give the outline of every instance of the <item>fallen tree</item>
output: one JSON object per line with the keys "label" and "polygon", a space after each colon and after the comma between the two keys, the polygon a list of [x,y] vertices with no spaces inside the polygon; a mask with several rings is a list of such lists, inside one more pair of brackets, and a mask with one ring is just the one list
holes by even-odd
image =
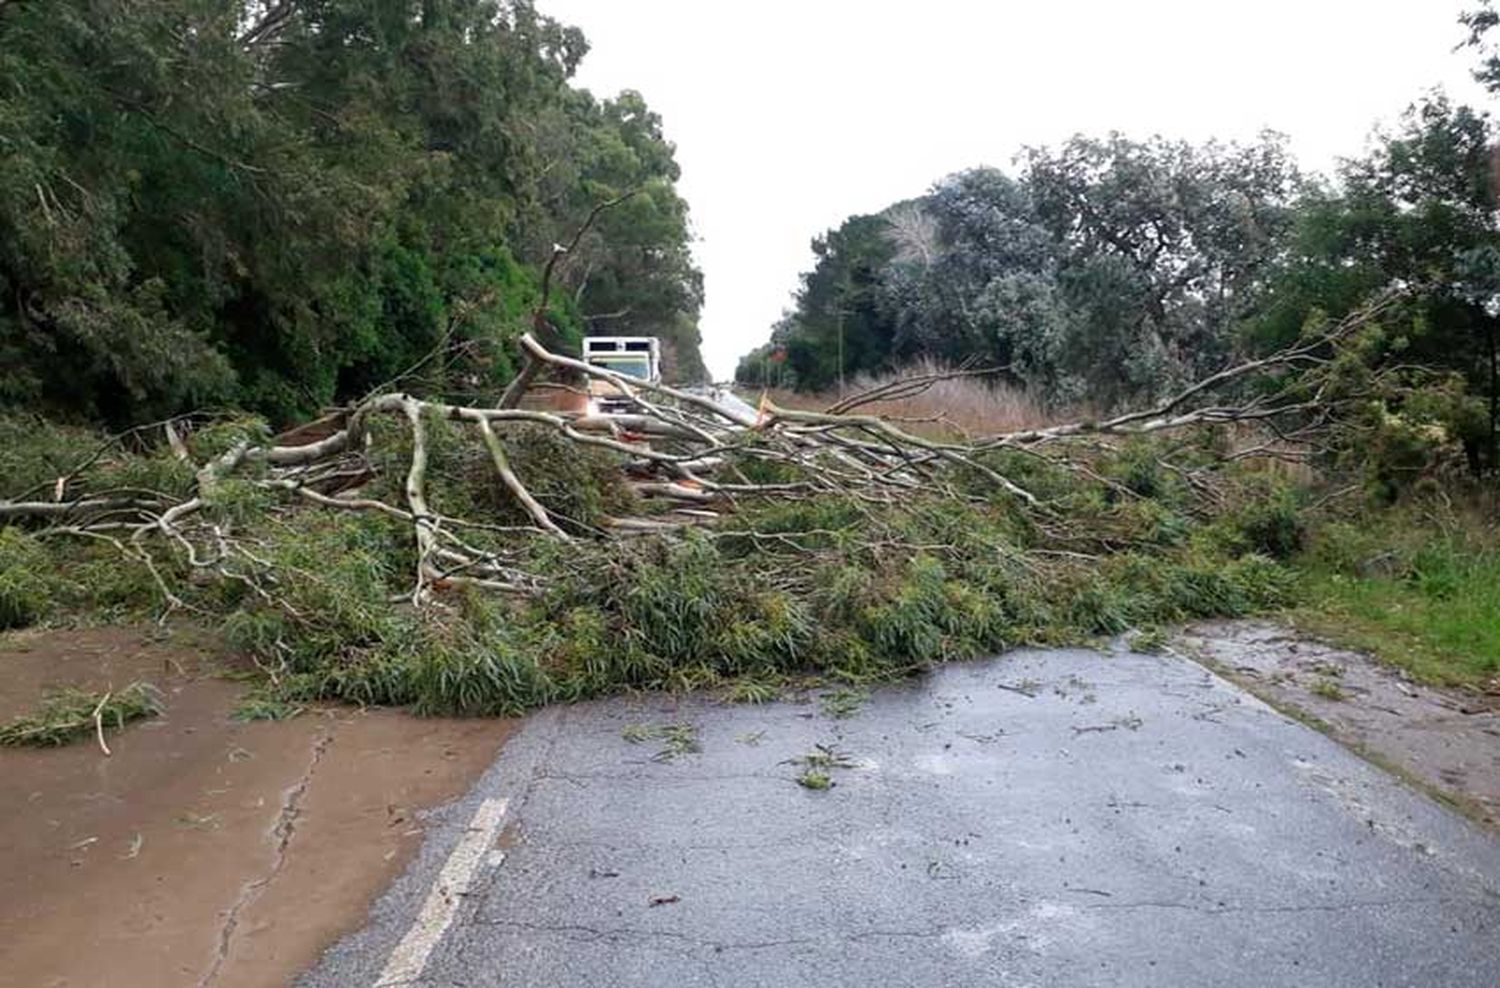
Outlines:
{"label": "fallen tree", "polygon": [[[1386,300],[1275,353],[1239,362],[1144,410],[995,435],[961,436],[860,413],[861,406],[890,394],[890,384],[817,412],[763,403],[754,413],[702,394],[628,378],[549,350],[529,334],[521,340],[532,378],[602,379],[633,398],[635,413],[607,418],[517,407],[460,405],[403,393],[377,394],[335,414],[324,435],[280,443],[246,422],[158,423],[159,441],[142,453],[120,454],[117,441],[0,502],[0,522],[22,528],[27,547],[84,543],[149,578],[149,598],[161,607],[227,614],[226,628],[262,662],[277,688],[316,672],[301,692],[477,713],[629,683],[662,683],[695,668],[721,677],[823,665],[857,676],[1026,640],[1106,632],[1192,613],[1250,609],[1278,591],[1256,561],[1279,551],[1297,520],[1257,477],[1232,468],[1252,458],[1304,459],[1325,453],[1378,383],[1346,356],[1354,340],[1380,317]],[[1283,515],[1209,559],[1168,530],[1270,505]],[[438,673],[440,700],[423,700],[418,675],[372,686],[370,660],[394,650],[432,673],[432,654],[461,656]],[[1158,595],[1111,610],[1111,593],[1126,601],[1133,581]],[[1156,565],[1179,567],[1162,577],[1126,570]],[[171,479],[155,484],[141,478],[144,463]]]}
{"label": "fallen tree", "polygon": [[[44,524],[39,533],[123,539],[122,548],[132,559],[176,551],[193,569],[220,569],[237,554],[234,533],[210,510],[223,483],[235,479],[327,509],[378,512],[410,523],[417,552],[412,601],[419,604],[435,587],[465,585],[522,593],[535,585],[497,554],[466,543],[465,530],[498,530],[484,519],[447,515],[430,507],[427,495],[431,422],[451,422],[466,428],[489,455],[496,483],[523,509],[529,523],[499,529],[563,540],[604,533],[575,519],[556,518],[510,464],[499,435],[518,426],[547,430],[578,447],[615,456],[635,492],[688,510],[668,512],[655,526],[640,518],[605,518],[602,528],[619,532],[666,529],[731,513],[743,502],[841,495],[880,505],[918,494],[980,499],[956,490],[953,474],[978,474],[1022,508],[1047,518],[1048,505],[989,460],[992,452],[1021,452],[1097,481],[1086,456],[1112,441],[1211,426],[1255,425],[1265,442],[1224,454],[1227,459],[1258,455],[1299,458],[1326,447],[1329,429],[1345,404],[1365,399],[1365,392],[1336,391],[1338,346],[1379,316],[1383,302],[1276,353],[1235,364],[1145,410],[969,439],[927,436],[858,411],[861,405],[889,396],[890,384],[821,412],[783,408],[765,401],[754,416],[701,394],[638,380],[549,351],[529,334],[520,339],[530,366],[607,381],[629,396],[640,410],[632,415],[603,417],[504,407],[460,406],[404,394],[379,394],[337,414],[338,429],[317,441],[287,446],[242,437],[195,469],[191,496],[121,488],[90,489],[83,477],[96,457],[56,477],[46,498],[22,497],[0,501],[0,519]],[[362,497],[361,490],[377,473],[369,423],[390,416],[405,422],[409,441],[400,498]],[[176,421],[160,424],[164,441],[186,460]],[[1170,469],[1207,476],[1211,462],[1181,468],[1164,451],[1160,463]],[[753,465],[796,478],[757,482],[746,471]],[[1260,387],[1229,400],[1225,392],[1254,378]]]}

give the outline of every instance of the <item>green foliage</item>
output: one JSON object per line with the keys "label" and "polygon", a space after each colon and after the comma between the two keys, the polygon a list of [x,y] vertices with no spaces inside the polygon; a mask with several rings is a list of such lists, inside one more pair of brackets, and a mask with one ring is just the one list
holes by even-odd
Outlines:
{"label": "green foliage", "polygon": [[[1056,400],[1103,410],[1161,395],[1220,368],[1235,354],[1286,346],[1400,287],[1405,295],[1340,359],[1343,393],[1319,392],[1324,403],[1355,395],[1372,401],[1359,427],[1338,452],[1387,501],[1405,496],[1456,461],[1477,475],[1500,469],[1500,238],[1494,223],[1493,124],[1485,113],[1436,94],[1420,100],[1362,157],[1344,161],[1334,182],[1298,175],[1281,137],[1269,133],[1250,146],[1075,137],[1057,149],[1027,149],[1016,178],[984,167],[943,178],[926,196],[848,220],[813,243],[818,262],[804,276],[796,307],[772,328],[770,341],[742,359],[739,381],[816,390],[858,371],[893,369],[922,356],[954,364],[972,359],[1009,368],[1011,376]],[[1488,4],[1465,19],[1484,58],[1479,75],[1493,93],[1500,84],[1492,32],[1496,14]],[[1139,460],[1122,481],[1134,492],[1155,498],[1153,464]],[[1248,381],[1246,392],[1268,389],[1272,381]]]}
{"label": "green foliage", "polygon": [[[255,550],[225,562],[239,579],[190,578],[180,553],[157,552],[159,572],[192,606],[216,618],[229,644],[275,675],[242,706],[241,717],[278,717],[314,700],[409,706],[423,714],[514,715],[540,704],[638,687],[676,689],[725,686],[731,698],[762,703],[794,675],[811,672],[843,686],[825,694],[824,707],[835,717],[853,712],[867,686],[936,663],[993,653],[1020,643],[1072,642],[1201,617],[1250,613],[1284,604],[1292,577],[1268,556],[1292,553],[1300,532],[1291,495],[1245,480],[1225,487],[1241,495],[1216,518],[1193,518],[1179,478],[1159,468],[1159,452],[1143,441],[1100,458],[1095,481],[1069,481],[1035,458],[994,451],[986,460],[1045,493],[1074,535],[1063,553],[1031,554],[1058,543],[1006,500],[923,495],[889,506],[834,497],[749,502],[713,530],[627,540],[557,540],[466,529],[465,539],[503,550],[543,587],[537,597],[514,601],[452,587],[420,611],[407,605],[416,558],[409,524],[378,512],[329,512],[236,476],[218,483],[203,509]],[[0,531],[0,599],[6,624],[18,625],[81,609],[108,615],[152,612],[161,605],[159,585],[129,550],[101,542],[39,541],[35,533]],[[621,472],[612,459],[582,456],[541,429],[505,430],[509,458],[550,507],[587,525],[603,512],[629,509],[615,502]],[[472,518],[509,520],[510,498],[497,490],[487,452],[454,423],[434,417],[424,422],[429,442],[429,494],[436,508]],[[410,441],[381,418],[370,423],[376,478],[369,493],[397,498]],[[143,474],[175,462],[154,451],[136,454],[90,441],[75,444],[106,452],[74,482],[91,490],[97,475]],[[230,420],[192,433],[193,454],[208,457],[264,432],[261,422]],[[979,495],[978,479],[958,478]]]}
{"label": "green foliage", "polygon": [[26,497],[45,499],[51,497],[58,478],[72,473],[75,468],[99,450],[105,438],[88,429],[59,425],[36,414],[0,414],[0,497],[20,499]]}
{"label": "green foliage", "polygon": [[1221,526],[1227,547],[1236,554],[1255,553],[1277,560],[1289,560],[1303,550],[1308,539],[1308,526],[1297,493],[1289,486],[1265,481],[1253,482],[1240,495],[1241,504],[1228,513]]}
{"label": "green foliage", "polygon": [[1371,368],[1398,364],[1409,371],[1379,383],[1367,376],[1357,382],[1377,391],[1365,425],[1375,429],[1374,442],[1360,445],[1368,454],[1368,482],[1387,499],[1409,492],[1413,480],[1430,470],[1436,447],[1458,443],[1473,472],[1493,470],[1500,462],[1500,383],[1495,376],[1500,320],[1493,302],[1500,288],[1500,236],[1491,220],[1496,204],[1492,175],[1493,126],[1487,115],[1438,94],[1410,106],[1394,130],[1380,134],[1370,154],[1343,164],[1338,187],[1313,186],[1302,197],[1284,258],[1267,272],[1267,290],[1245,325],[1246,338],[1264,348],[1287,343],[1320,319],[1342,317],[1388,286],[1402,285],[1409,293],[1381,318],[1381,326],[1362,341],[1361,362]]}
{"label": "green foliage", "polygon": [[702,286],[689,254],[686,207],[676,193],[677,167],[658,118],[635,92],[600,102],[568,81],[588,46],[580,33],[539,14],[529,2],[432,4],[411,0],[275,5],[256,2],[62,0],[4,5],[0,17],[0,262],[0,406],[23,406],[122,426],[214,404],[251,408],[280,424],[422,367],[404,386],[439,393],[492,393],[512,372],[507,344],[525,328],[538,297],[538,268],[596,204],[636,188],[641,193],[604,217],[557,273],[551,316],[557,344],[575,343],[595,314],[629,313],[614,329],[663,335],[683,377],[702,375],[696,324]]}
{"label": "green foliage", "polygon": [[1319,530],[1300,564],[1305,571],[1306,600],[1297,612],[1299,622],[1322,636],[1367,650],[1424,681],[1453,684],[1485,684],[1500,674],[1500,551],[1495,544],[1492,524],[1482,516],[1456,515],[1442,503],[1417,505],[1387,513],[1378,528],[1362,520],[1330,523]]}
{"label": "green foliage", "polygon": [[776,682],[753,676],[743,676],[734,680],[725,692],[725,699],[733,703],[760,704],[772,702],[780,697],[782,691]]}
{"label": "green foliage", "polygon": [[796,780],[799,785],[808,790],[817,791],[827,790],[835,784],[829,774],[818,769],[808,768],[797,776]]}
{"label": "green foliage", "polygon": [[1347,698],[1347,694],[1337,682],[1327,676],[1320,676],[1309,688],[1309,692],[1324,699],[1339,701]]}
{"label": "green foliage", "polygon": [[1139,630],[1130,636],[1127,643],[1131,650],[1138,653],[1155,654],[1165,651],[1168,642],[1169,636],[1166,630],[1158,626],[1151,626]]}
{"label": "green foliage", "polygon": [[424,639],[418,643],[411,684],[417,713],[472,716],[517,715],[549,698],[551,691],[549,680],[525,649],[506,636],[487,636],[478,639],[461,635],[458,641]]}
{"label": "green foliage", "polygon": [[234,584],[226,584],[231,610],[222,627],[230,644],[268,665],[291,673],[323,677],[316,682],[298,681],[301,687],[365,703],[409,703],[410,690],[403,684],[391,685],[380,647],[416,637],[416,623],[390,606],[397,573],[405,574],[406,535],[392,520],[370,515],[332,515],[311,513],[298,519],[304,525],[296,530],[275,525],[264,557],[277,578],[284,605],[274,605]]}
{"label": "green foliage", "polygon": [[840,688],[825,692],[819,696],[820,709],[825,715],[838,719],[848,718],[857,713],[869,698],[869,694],[861,690],[846,688]]}
{"label": "green foliage", "polygon": [[[195,491],[195,466],[177,458],[157,430],[141,430],[109,435],[88,428],[63,425],[34,414],[0,412],[0,497],[12,499],[54,500],[59,480],[67,480],[61,492],[64,498],[78,498],[107,492],[158,493],[176,497],[187,497]],[[187,433],[187,451],[203,463],[242,441],[260,442],[269,437],[265,421],[251,416],[207,419]],[[194,423],[182,420],[177,427],[186,432]]]}
{"label": "green foliage", "polygon": [[796,308],[773,328],[770,343],[743,358],[736,376],[744,383],[823,389],[843,374],[884,369],[924,356],[955,363],[974,358],[1010,369],[1014,376],[1060,399],[1103,406],[1154,395],[1216,367],[1230,350],[1236,326],[1289,230],[1298,175],[1280,135],[1269,134],[1246,146],[1075,137],[1058,149],[1028,149],[1018,179],[991,168],[970,169],[941,180],[921,199],[896,204],[875,215],[855,216],[812,243],[819,261],[804,277]]}
{"label": "green foliage", "polygon": [[823,791],[831,788],[836,784],[831,774],[833,770],[853,769],[857,763],[845,752],[832,745],[816,744],[812,750],[804,755],[790,760],[791,764],[799,764],[804,766],[803,770],[796,778],[796,782],[804,788],[815,791]]}
{"label": "green foliage", "polygon": [[600,685],[617,682],[647,683],[664,677],[671,671],[701,664],[717,675],[769,672],[793,667],[806,651],[814,634],[813,618],[806,604],[784,593],[747,586],[746,573],[730,565],[707,538],[691,536],[679,544],[653,543],[593,571],[586,567],[542,604],[537,617],[556,616],[577,625],[580,607],[596,613],[602,623],[587,630],[614,640],[604,651],[613,655],[608,668],[593,660],[593,673],[603,676]]}
{"label": "green foliage", "polygon": [[129,721],[157,715],[162,709],[160,692],[149,683],[133,682],[120,690],[98,693],[69,687],[46,694],[36,714],[20,716],[0,728],[0,746],[58,747],[106,728],[121,729]]}
{"label": "green foliage", "polygon": [[[1206,616],[1242,614],[1283,604],[1290,585],[1289,572],[1242,542],[1184,537],[1134,552],[1112,552],[1092,566],[1066,556],[1040,563],[1021,554],[1037,533],[1017,524],[1007,505],[916,499],[898,508],[860,508],[832,499],[745,507],[718,536],[691,531],[671,539],[646,538],[606,545],[575,541],[563,550],[546,539],[525,547],[527,569],[539,573],[547,590],[529,603],[508,603],[477,593],[460,593],[443,609],[419,615],[389,601],[405,591],[414,560],[405,526],[383,516],[309,511],[260,524],[257,536],[285,604],[276,606],[230,582],[219,591],[229,640],[277,672],[281,686],[266,696],[293,705],[322,697],[369,704],[408,704],[424,714],[513,715],[541,703],[581,698],[626,687],[695,688],[729,682],[731,698],[758,702],[772,698],[787,675],[812,670],[857,686],[898,676],[925,665],[991,653],[1021,642],[1065,642]],[[1147,498],[1109,504],[1103,483],[1073,503],[1079,524],[1117,527],[1127,540],[1159,528],[1167,507]],[[781,551],[759,551],[740,532],[804,533],[813,529],[836,534],[805,540],[791,572]],[[851,713],[864,693],[844,687],[824,697],[832,715]],[[910,558],[877,548],[881,540],[934,547]],[[435,423],[433,447],[458,464]]]}
{"label": "green foliage", "polygon": [[25,627],[36,623],[45,617],[53,605],[53,595],[56,589],[56,579],[49,579],[48,574],[55,572],[55,563],[36,539],[13,527],[0,528],[0,630]]}
{"label": "green foliage", "polygon": [[[504,429],[500,439],[512,466],[525,479],[530,492],[557,517],[585,525],[596,525],[606,517],[638,514],[638,499],[624,481],[618,457],[604,450],[579,447],[552,429],[520,426]],[[517,524],[530,524],[529,516],[523,516],[513,497],[498,488],[490,465],[485,482],[496,517]]]}

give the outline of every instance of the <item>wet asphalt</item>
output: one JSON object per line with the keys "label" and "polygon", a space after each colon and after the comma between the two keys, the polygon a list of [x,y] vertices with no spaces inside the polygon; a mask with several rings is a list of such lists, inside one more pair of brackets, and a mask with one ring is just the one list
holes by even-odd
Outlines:
{"label": "wet asphalt", "polygon": [[[876,690],[848,716],[834,717],[817,698],[756,706],[656,695],[551,708],[531,718],[470,795],[435,815],[421,855],[375,907],[365,927],[334,946],[301,985],[375,985],[484,800],[507,799],[501,835],[468,887],[451,889],[457,911],[413,985],[436,986],[1361,986],[1492,988],[1500,984],[1500,839],[1186,659],[1080,650],[1028,651],[942,669],[906,684]],[[671,754],[664,738],[628,739],[669,724],[690,724],[701,752]],[[799,758],[833,751],[828,790],[803,788]]]}

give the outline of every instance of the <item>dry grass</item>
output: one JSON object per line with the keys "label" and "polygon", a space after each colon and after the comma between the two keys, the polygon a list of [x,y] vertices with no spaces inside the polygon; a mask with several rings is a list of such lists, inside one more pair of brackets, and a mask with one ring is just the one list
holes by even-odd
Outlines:
{"label": "dry grass", "polygon": [[[910,431],[933,438],[974,437],[1098,418],[1100,410],[1086,405],[1048,405],[1040,393],[995,378],[970,376],[936,381],[923,392],[900,400],[871,402],[853,411],[876,415],[904,424]],[[1274,435],[1256,423],[1235,423],[1228,426],[1228,454],[1241,456],[1258,470],[1293,484],[1309,486],[1320,480],[1316,470],[1297,456],[1306,451],[1277,442]],[[861,374],[847,381],[843,398],[903,379],[943,373],[947,368],[935,361],[924,359],[911,364],[901,372],[876,375]],[[770,401],[785,408],[823,411],[841,400],[837,389],[815,392],[800,392],[774,387],[767,392]],[[760,393],[745,393],[746,400],[757,403]]]}
{"label": "dry grass", "polygon": [[1308,449],[1284,442],[1263,425],[1251,422],[1238,422],[1223,426],[1227,436],[1227,451],[1229,455],[1242,458],[1246,465],[1260,472],[1295,486],[1310,488],[1316,485],[1323,479],[1315,467],[1307,461]]}
{"label": "dry grass", "polygon": [[[1049,408],[1039,394],[990,377],[962,377],[937,381],[920,393],[895,401],[877,401],[859,407],[857,411],[907,423],[916,432],[931,435],[984,435],[1049,425],[1089,417],[1089,411],[1075,407]],[[894,381],[917,376],[943,373],[944,366],[928,359],[912,364],[901,372],[876,375],[861,374],[847,381],[843,396],[851,396]],[[841,400],[837,389],[820,392],[796,392],[784,389],[771,389],[768,394],[773,403],[789,408],[821,411]]]}

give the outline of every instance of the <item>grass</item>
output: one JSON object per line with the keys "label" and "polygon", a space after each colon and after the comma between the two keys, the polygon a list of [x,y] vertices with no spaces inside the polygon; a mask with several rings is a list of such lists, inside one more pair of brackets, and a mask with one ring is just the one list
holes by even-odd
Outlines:
{"label": "grass", "polygon": [[96,732],[96,713],[103,728],[122,729],[127,722],[159,714],[161,707],[159,691],[149,683],[135,682],[120,690],[101,693],[68,687],[47,694],[36,713],[19,717],[0,728],[0,745],[47,747],[62,746]]}
{"label": "grass", "polygon": [[790,760],[792,764],[800,764],[809,768],[821,770],[836,768],[844,769],[856,767],[856,763],[850,755],[831,745],[816,744],[811,752]]}
{"label": "grass", "polygon": [[725,699],[730,702],[757,705],[776,701],[781,695],[780,687],[774,682],[749,676],[734,679],[725,692]]}
{"label": "grass", "polygon": [[803,770],[794,780],[804,788],[816,791],[826,790],[836,785],[830,771],[837,769],[850,769],[856,767],[856,763],[851,756],[831,745],[816,744],[812,751],[787,762],[791,764],[803,766]]}
{"label": "grass", "polygon": [[303,705],[289,702],[270,692],[259,690],[255,690],[242,697],[231,714],[232,718],[239,721],[251,721],[264,720],[277,721],[290,719],[299,715],[306,709]]}
{"label": "grass", "polygon": [[1379,536],[1333,526],[1305,563],[1305,603],[1293,613],[1299,626],[1320,637],[1369,652],[1383,661],[1402,668],[1419,681],[1441,685],[1484,685],[1500,675],[1500,551],[1493,543],[1493,528],[1469,521],[1464,526],[1417,524],[1383,526]]}
{"label": "grass", "polygon": [[1171,634],[1165,629],[1158,626],[1138,630],[1129,636],[1127,640],[1128,647],[1134,652],[1149,654],[1157,654],[1164,651],[1168,643]]}

